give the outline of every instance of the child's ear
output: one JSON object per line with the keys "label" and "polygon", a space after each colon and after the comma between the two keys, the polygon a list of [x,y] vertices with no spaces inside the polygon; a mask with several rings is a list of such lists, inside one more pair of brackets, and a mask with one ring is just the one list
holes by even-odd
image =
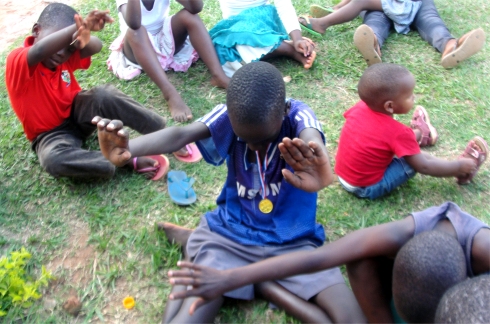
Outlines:
{"label": "child's ear", "polygon": [[394,112],[394,102],[392,101],[386,101],[383,106],[384,110],[390,114],[393,114]]}
{"label": "child's ear", "polygon": [[37,23],[35,23],[32,28],[32,36],[36,38],[38,37],[41,30],[41,26]]}

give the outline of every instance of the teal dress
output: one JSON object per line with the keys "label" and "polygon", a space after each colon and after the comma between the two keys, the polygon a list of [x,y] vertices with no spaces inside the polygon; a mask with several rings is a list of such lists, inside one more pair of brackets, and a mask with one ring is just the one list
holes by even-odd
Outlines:
{"label": "teal dress", "polygon": [[[245,45],[258,48],[271,47],[269,53],[275,50],[284,40],[288,40],[289,36],[286,31],[280,19],[275,6],[271,5],[263,5],[242,10],[238,15],[232,16],[219,22],[209,32],[222,66],[227,62],[241,62],[242,59],[236,47],[238,45]],[[259,61],[264,54],[262,54],[253,61]]]}

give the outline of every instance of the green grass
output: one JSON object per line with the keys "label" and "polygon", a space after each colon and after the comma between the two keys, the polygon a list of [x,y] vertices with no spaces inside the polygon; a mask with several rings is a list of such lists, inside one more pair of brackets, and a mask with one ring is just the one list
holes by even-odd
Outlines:
{"label": "green grass", "polygon": [[[44,292],[44,298],[28,310],[12,309],[4,321],[33,323],[102,322],[151,323],[160,322],[170,288],[166,274],[181,256],[179,248],[168,243],[164,235],[155,230],[156,221],[168,221],[192,228],[198,224],[200,216],[213,209],[226,173],[225,167],[213,167],[204,163],[190,165],[181,163],[170,155],[172,169],[184,170],[196,179],[195,188],[199,202],[186,208],[175,206],[167,195],[166,181],[150,182],[139,175],[120,170],[112,180],[87,183],[53,178],[42,170],[10,105],[3,82],[0,90],[0,251],[2,255],[24,246],[34,255],[29,267],[33,273],[38,273],[42,263],[51,268],[58,279]],[[474,135],[489,137],[490,75],[489,46],[457,68],[448,71],[439,66],[440,54],[420,38],[415,31],[406,36],[391,34],[383,49],[383,61],[404,64],[416,77],[416,103],[426,107],[441,137],[437,145],[425,151],[442,158],[455,159]],[[418,175],[388,196],[373,202],[354,198],[335,184],[319,192],[318,221],[326,226],[329,239],[334,240],[356,229],[402,218],[409,213],[450,200],[490,224],[490,162],[482,167],[473,184],[461,188],[452,178],[442,179]],[[286,76],[293,78],[287,85],[287,95],[308,102],[322,122],[333,164],[343,118],[341,114],[358,100],[356,89],[358,80],[366,66],[352,42],[353,33],[361,21],[357,19],[352,22],[330,28],[322,39],[316,39],[318,56],[313,68],[307,72],[294,62],[283,58],[271,61]],[[118,27],[115,23],[98,34],[105,46],[101,53],[94,56],[92,67],[77,74],[81,87],[88,88],[104,83],[111,83],[143,104],[169,118],[166,104],[156,86],[144,75],[131,82],[120,81],[107,70],[108,44],[118,35]],[[225,99],[225,92],[212,87],[209,82],[210,75],[200,60],[186,73],[169,72],[168,75],[196,116],[201,116]],[[484,0],[445,2],[438,0],[439,12],[455,36],[460,36],[471,29],[481,27],[490,33],[489,4]],[[265,301],[235,302],[225,304],[215,322],[295,322],[282,312],[269,310]],[[61,306],[65,298],[75,292],[83,302],[82,311],[75,320],[64,312]],[[221,18],[217,0],[208,0],[201,16],[209,29]],[[83,0],[77,8],[84,14],[93,8],[109,8],[116,17],[114,1]],[[136,296],[136,308],[130,312],[122,309],[122,298],[127,295]],[[298,14],[307,13],[310,2],[299,0],[294,2]],[[6,52],[0,58],[0,74],[3,81]],[[97,150],[97,141],[94,136],[86,146]],[[47,299],[55,300],[55,309],[44,306]],[[408,123],[411,115],[398,117],[401,122]],[[175,12],[179,5],[173,1],[172,7]]]}

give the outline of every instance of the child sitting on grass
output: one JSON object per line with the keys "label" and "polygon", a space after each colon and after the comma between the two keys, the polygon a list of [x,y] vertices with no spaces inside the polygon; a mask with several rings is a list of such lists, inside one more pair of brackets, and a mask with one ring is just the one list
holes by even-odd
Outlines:
{"label": "child sitting on grass", "polygon": [[328,27],[353,20],[362,12],[367,10],[363,17],[363,24],[356,31],[354,35],[354,43],[361,53],[368,65],[381,62],[381,47],[392,29],[401,34],[407,34],[411,29],[415,29],[423,39],[441,53],[441,65],[445,68],[451,68],[456,66],[461,62],[475,54],[482,49],[485,39],[485,33],[481,28],[475,29],[467,33],[458,39],[453,37],[439,14],[433,0],[345,0],[335,7],[334,12],[323,17],[316,19],[300,16],[300,21],[307,30],[323,34]]}
{"label": "child sitting on grass", "polygon": [[159,88],[168,104],[173,119],[179,122],[183,122],[192,119],[192,113],[188,106],[184,103],[180,95],[167,78],[165,71],[169,69],[185,72],[198,58],[198,54],[209,69],[212,75],[211,82],[215,87],[226,88],[230,79],[224,74],[208,33],[198,14],[202,9],[203,5],[202,0],[176,0],[184,7],[172,17],[168,15],[170,4],[169,0],[116,0],[119,16],[121,34],[110,47],[112,51],[107,63],[110,69],[119,77],[123,79],[131,79],[140,74],[142,69]]}
{"label": "child sitting on grass", "polygon": [[358,84],[358,91],[361,101],[344,113],[346,120],[341,132],[335,167],[341,185],[349,192],[361,198],[375,199],[389,193],[415,175],[416,172],[437,177],[457,177],[459,184],[468,184],[488,155],[488,146],[482,138],[476,137],[469,143],[460,159],[453,161],[446,161],[421,152],[420,147],[435,144],[438,138],[436,129],[431,125],[428,114],[423,107],[417,106],[414,112],[410,128],[393,119],[394,114],[408,114],[414,105],[415,77],[405,68],[396,64],[380,63],[367,67]]}
{"label": "child sitting on grass", "polygon": [[300,26],[296,18],[296,13],[291,0],[275,0],[274,5],[270,5],[268,0],[219,0],[222,13],[224,19],[216,24],[209,32],[223,68],[228,76],[232,76],[242,65],[255,61],[276,57],[285,56],[297,61],[306,69],[311,68],[316,57],[315,46],[310,39],[302,37]]}
{"label": "child sitting on grass", "polygon": [[[220,105],[194,123],[183,127],[172,127],[128,141],[128,135],[120,121],[110,121],[96,117],[93,122],[98,124],[100,145],[106,157],[116,165],[123,165],[133,156],[170,152],[191,142],[196,142],[205,160],[215,166],[227,162],[228,175],[223,189],[217,200],[218,208],[204,215],[199,226],[188,238],[185,254],[186,258],[197,264],[219,269],[228,269],[252,263],[270,257],[294,251],[315,250],[325,239],[323,227],[315,222],[316,216],[317,191],[329,185],[333,177],[321,127],[312,110],[303,102],[285,99],[285,84],[279,71],[270,64],[263,62],[255,62],[244,66],[234,74],[227,91],[226,105]],[[276,282],[261,283],[255,287],[270,301],[304,322],[363,322],[364,318],[352,293],[346,285],[338,267],[327,271],[303,276],[297,276]],[[223,296],[217,295],[215,299],[203,307],[194,315],[189,315],[189,308],[195,299],[167,302],[163,322],[187,323],[192,322],[212,322],[223,301]],[[254,287],[250,285],[224,295],[229,297],[249,300],[254,298]],[[173,291],[185,290],[186,286],[178,286]]]}
{"label": "child sitting on grass", "polygon": [[404,219],[355,231],[337,240],[312,251],[287,254],[242,267],[221,271],[193,263],[180,261],[178,265],[183,269],[169,271],[170,284],[192,286],[191,289],[171,293],[169,299],[199,297],[189,309],[194,313],[202,305],[226,292],[245,285],[282,278],[303,273],[309,273],[346,264],[350,283],[356,297],[370,323],[394,323],[390,305],[393,299],[397,311],[407,322],[432,322],[440,299],[447,289],[468,277],[472,277],[482,275],[490,271],[490,227],[474,217],[464,212],[455,203],[447,202],[439,206],[432,207],[420,212],[413,213]]}
{"label": "child sitting on grass", "polygon": [[[109,85],[99,86],[87,91],[81,90],[73,72],[78,69],[88,69],[91,63],[91,56],[99,52],[102,47],[101,41],[89,33],[101,30],[106,22],[112,23],[113,19],[104,11],[95,10],[90,12],[84,20],[73,8],[61,3],[51,3],[44,9],[32,30],[32,36],[27,37],[22,48],[15,49],[8,56],[6,62],[6,85],[12,107],[23,126],[24,132],[38,156],[41,166],[54,177],[68,177],[81,179],[98,178],[111,178],[116,170],[99,151],[89,151],[81,149],[83,142],[97,128],[90,123],[95,114],[111,118],[118,118],[123,120],[132,128],[141,133],[153,132],[165,127],[165,120],[157,114],[146,109],[137,102]],[[141,158],[133,163],[127,163],[129,167],[145,172],[148,177],[153,177],[160,166],[156,161],[148,158]]]}

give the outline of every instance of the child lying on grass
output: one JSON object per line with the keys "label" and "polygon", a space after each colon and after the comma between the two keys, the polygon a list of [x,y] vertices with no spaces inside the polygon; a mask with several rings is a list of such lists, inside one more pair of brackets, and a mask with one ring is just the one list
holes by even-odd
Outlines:
{"label": "child lying on grass", "polygon": [[[355,231],[337,240],[312,251],[291,253],[234,269],[218,270],[194,263],[181,261],[177,264],[184,269],[169,271],[170,283],[174,285],[186,285],[189,289],[171,293],[170,299],[198,297],[190,307],[190,313],[194,312],[203,305],[226,292],[245,285],[283,278],[302,273],[309,273],[346,264],[350,283],[356,297],[370,323],[393,323],[393,316],[390,310],[390,304],[393,297],[397,312],[408,322],[433,322],[439,300],[447,289],[466,278],[480,275],[490,271],[490,227],[474,217],[464,212],[455,203],[447,202],[439,206],[432,207],[420,212],[413,213],[404,219]],[[420,236],[424,236],[419,242],[411,243],[412,239]]]}

